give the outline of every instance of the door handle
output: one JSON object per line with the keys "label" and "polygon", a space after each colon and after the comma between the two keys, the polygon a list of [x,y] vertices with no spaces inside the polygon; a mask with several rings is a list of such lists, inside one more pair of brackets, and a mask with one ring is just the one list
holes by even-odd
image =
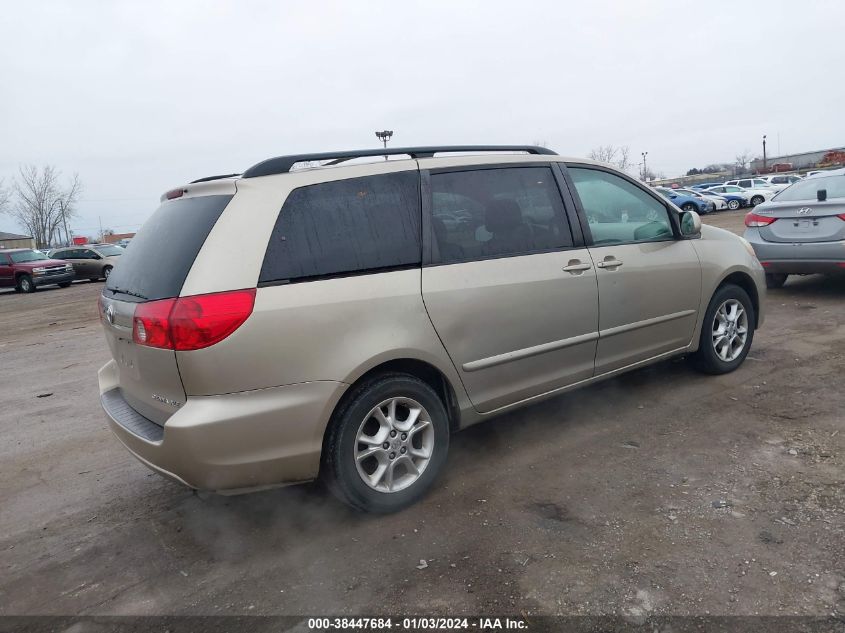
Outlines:
{"label": "door handle", "polygon": [[572,274],[577,275],[581,274],[592,267],[589,263],[584,263],[577,259],[573,259],[569,261],[568,265],[562,268],[563,271],[568,272]]}
{"label": "door handle", "polygon": [[619,260],[612,256],[609,256],[602,261],[597,263],[596,266],[599,268],[605,268],[611,270],[615,269],[623,265],[623,261]]}

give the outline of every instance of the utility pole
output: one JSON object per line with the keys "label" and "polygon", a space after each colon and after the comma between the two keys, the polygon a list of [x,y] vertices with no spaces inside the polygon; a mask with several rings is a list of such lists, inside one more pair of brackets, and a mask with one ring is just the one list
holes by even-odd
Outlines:
{"label": "utility pole", "polygon": [[101,216],[98,216],[99,226],[99,236],[98,241],[100,242],[104,241],[102,223]]}
{"label": "utility pole", "polygon": [[[387,147],[387,143],[393,135],[393,130],[385,130],[383,131],[376,131],[375,134],[383,143],[385,150]],[[389,160],[388,159],[387,155],[384,155],[385,160]]]}
{"label": "utility pole", "polygon": [[767,173],[767,163],[766,144],[766,140],[767,136],[764,134],[762,138],[763,154],[763,173]]}
{"label": "utility pole", "polygon": [[642,155],[641,153],[643,159],[642,163],[643,167],[642,174],[642,180],[647,183],[647,164],[646,159],[648,152],[642,152]]}

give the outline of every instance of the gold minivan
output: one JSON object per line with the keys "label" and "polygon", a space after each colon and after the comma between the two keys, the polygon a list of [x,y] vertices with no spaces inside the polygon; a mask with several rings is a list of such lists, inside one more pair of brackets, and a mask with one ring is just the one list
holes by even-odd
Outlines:
{"label": "gold minivan", "polygon": [[621,171],[588,160],[562,158],[546,148],[514,146],[450,146],[296,155],[268,159],[237,175],[204,178],[167,192],[107,281],[99,301],[102,324],[113,359],[98,372],[102,404],[116,437],[145,465],[192,488],[231,493],[323,478],[340,498],[357,508],[381,513],[397,510],[422,497],[446,462],[450,433],[494,416],[657,361],[684,355],[706,374],[729,373],[742,363],[763,320],[764,272],[747,242],[731,233],[708,226]]}
{"label": "gold minivan", "polygon": [[94,282],[100,279],[108,279],[115,265],[119,262],[120,258],[126,250],[113,244],[85,244],[55,249],[49,252],[51,257],[64,260],[71,264],[78,279],[87,278]]}

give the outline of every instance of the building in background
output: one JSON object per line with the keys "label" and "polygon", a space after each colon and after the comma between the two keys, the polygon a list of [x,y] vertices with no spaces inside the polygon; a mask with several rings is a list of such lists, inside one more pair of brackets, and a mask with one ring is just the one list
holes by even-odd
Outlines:
{"label": "building in background", "polygon": [[129,233],[116,233],[108,234],[103,236],[103,241],[106,243],[112,244],[122,241],[120,240],[131,239],[136,235],[133,231]]}
{"label": "building in background", "polygon": [[21,248],[29,248],[33,249],[37,246],[34,238],[27,236],[3,232],[0,232],[0,248],[6,249]]}
{"label": "building in background", "polygon": [[760,156],[751,161],[750,167],[752,173],[758,174],[787,171],[800,171],[819,168],[823,169],[845,164],[845,147],[836,147],[822,150],[787,155],[767,157],[765,170],[763,164],[763,160]]}

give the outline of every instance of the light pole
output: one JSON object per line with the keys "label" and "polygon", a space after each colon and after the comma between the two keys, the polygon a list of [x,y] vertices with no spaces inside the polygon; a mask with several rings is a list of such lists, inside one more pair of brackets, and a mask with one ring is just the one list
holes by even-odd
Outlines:
{"label": "light pole", "polygon": [[767,166],[766,143],[766,135],[764,134],[762,138],[763,152],[763,172],[765,173],[767,170]]}
{"label": "light pole", "polygon": [[642,180],[647,183],[647,164],[646,159],[648,152],[642,152],[642,155],[641,153],[643,159],[642,163],[643,167],[642,176]]}
{"label": "light pole", "polygon": [[[376,131],[375,134],[383,143],[385,150],[387,147],[387,143],[393,135],[393,130],[385,130],[383,131]],[[387,155],[385,155],[385,160],[388,160]]]}

